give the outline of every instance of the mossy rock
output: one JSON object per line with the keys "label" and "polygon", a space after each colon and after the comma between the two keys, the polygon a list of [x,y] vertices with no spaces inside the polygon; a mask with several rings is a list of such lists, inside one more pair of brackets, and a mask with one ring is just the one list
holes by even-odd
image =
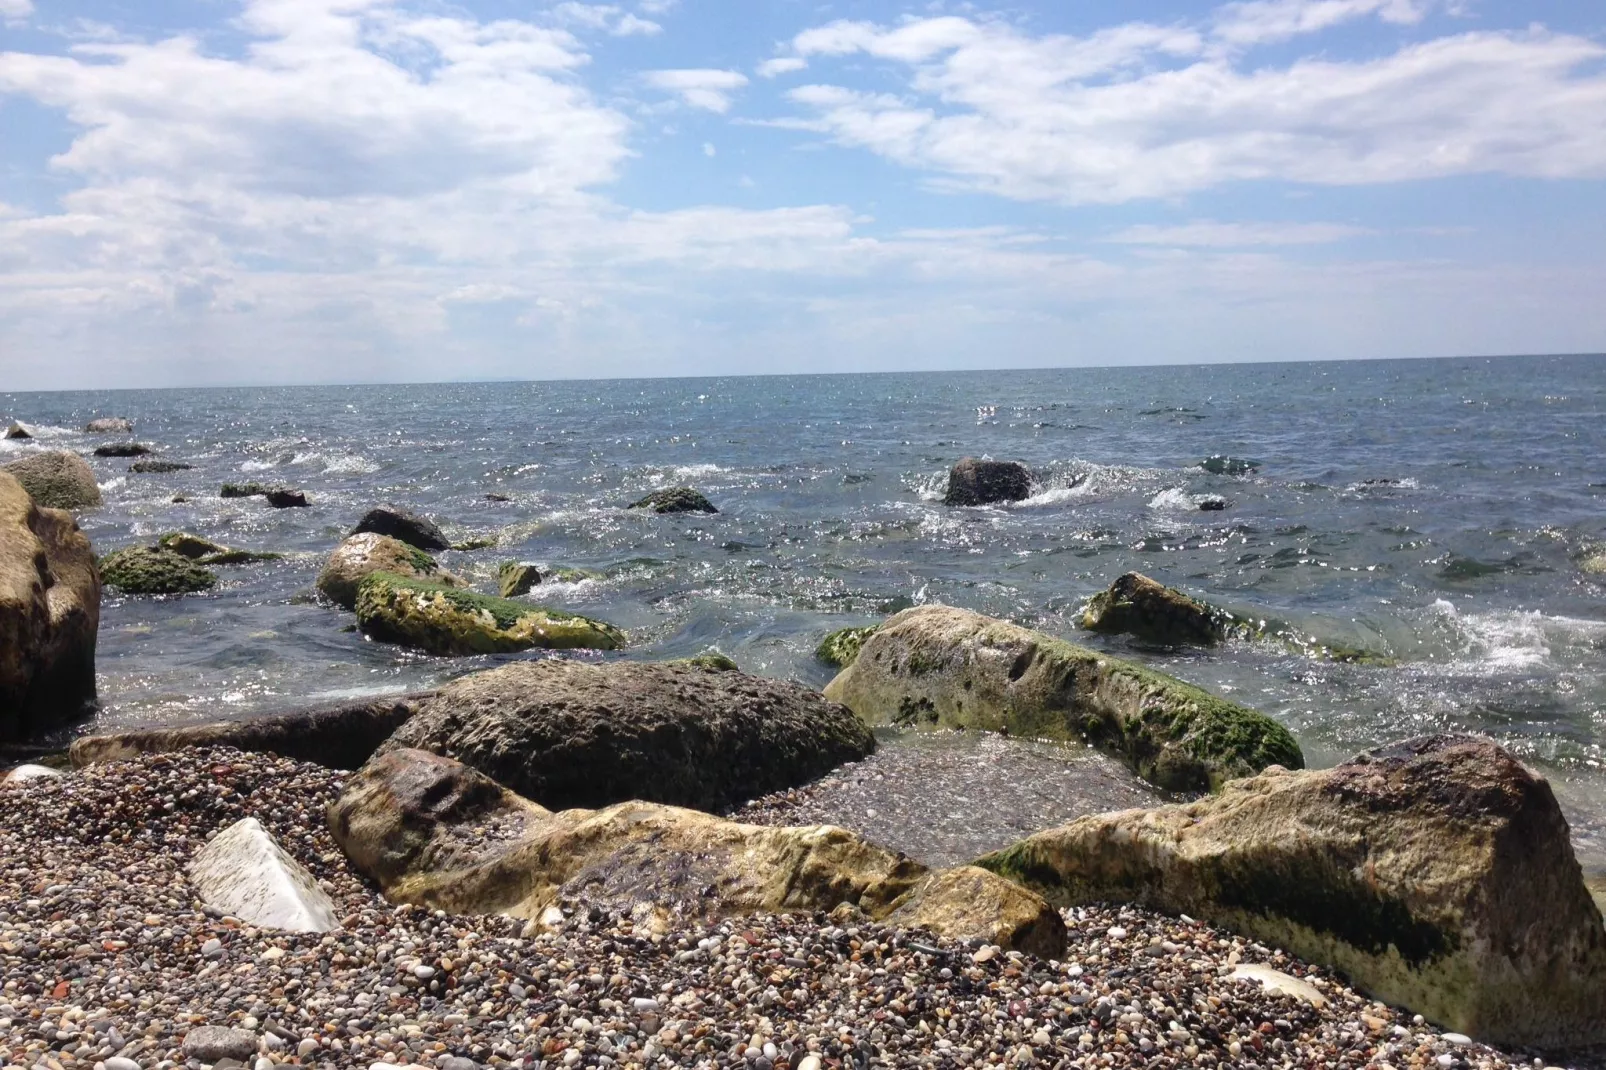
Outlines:
{"label": "mossy rock", "polygon": [[164,595],[194,593],[210,589],[217,584],[217,575],[188,558],[162,547],[131,547],[109,553],[100,559],[99,565],[103,582],[127,594],[140,595]]}
{"label": "mossy rock", "polygon": [[51,451],[33,454],[4,465],[4,469],[20,482],[37,505],[47,508],[73,510],[101,506],[102,496],[93,472],[81,456],[67,451]]}
{"label": "mossy rock", "polygon": [[696,512],[710,514],[718,513],[718,509],[701,493],[689,487],[678,487],[653,492],[632,503],[628,508],[635,509],[648,509],[659,514],[683,513]]}
{"label": "mossy rock", "polygon": [[710,649],[698,655],[688,658],[671,660],[666,664],[681,665],[716,672],[727,672],[740,671],[739,665],[732,659],[719,651]]}
{"label": "mossy rock", "polygon": [[243,483],[224,483],[220,489],[219,497],[227,499],[234,498],[242,498],[268,495],[273,488],[256,482],[247,482]]}
{"label": "mossy rock", "polygon": [[438,583],[378,571],[363,578],[358,587],[355,607],[360,628],[370,637],[443,656],[514,652],[537,648],[573,648],[616,649],[624,644],[624,633],[611,625],[559,610],[479,594]]}
{"label": "mossy rock", "polygon": [[187,463],[161,460],[143,460],[131,464],[128,470],[135,474],[166,474],[193,469],[193,465]]}
{"label": "mossy rock", "polygon": [[815,654],[818,659],[839,668],[845,668],[852,664],[857,657],[864,643],[879,629],[880,625],[872,625],[840,629],[829,634],[820,642],[816,649]]}
{"label": "mossy rock", "polygon": [[473,538],[452,544],[449,549],[459,552],[471,552],[494,547],[498,545],[498,541],[495,537],[485,536]]}
{"label": "mossy rock", "polygon": [[460,585],[456,578],[440,570],[434,558],[426,552],[392,537],[370,532],[348,536],[330,555],[316,580],[319,594],[345,609],[355,608],[360,583],[369,574],[383,572],[450,586]]}
{"label": "mossy rock", "polygon": [[188,532],[170,532],[158,538],[158,546],[204,565],[215,566],[248,564],[281,559],[284,555],[274,552],[254,551],[231,548]]}
{"label": "mossy rock", "polygon": [[605,578],[605,574],[599,571],[585,568],[571,567],[558,567],[546,575],[546,582],[577,583],[587,580],[599,580]]}
{"label": "mossy rock", "polygon": [[1080,622],[1088,630],[1110,634],[1130,634],[1152,642],[1168,645],[1213,645],[1223,641],[1230,618],[1225,614],[1177,590],[1163,585],[1139,573],[1131,572],[1119,577],[1108,589],[1093,597]]}
{"label": "mossy rock", "polygon": [[528,593],[543,581],[543,573],[534,565],[509,561],[501,564],[498,569],[498,580],[501,598],[514,598]]}

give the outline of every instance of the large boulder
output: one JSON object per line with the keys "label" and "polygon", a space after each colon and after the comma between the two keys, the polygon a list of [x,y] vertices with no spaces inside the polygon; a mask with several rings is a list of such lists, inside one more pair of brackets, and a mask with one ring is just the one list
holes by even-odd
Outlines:
{"label": "large boulder", "polygon": [[633,798],[717,811],[816,779],[842,763],[861,759],[875,750],[874,735],[853,713],[801,685],[683,663],[591,662],[552,659],[517,663],[466,677],[443,687],[382,749],[422,748],[460,760],[524,795],[554,809],[602,806]]}
{"label": "large boulder", "polygon": [[395,538],[375,533],[350,535],[330,555],[316,581],[317,590],[331,601],[349,610],[355,607],[358,587],[363,579],[372,573],[381,572],[440,583],[449,586],[459,586],[459,580],[441,570],[430,555]]}
{"label": "large boulder", "polygon": [[687,487],[678,487],[653,492],[630,504],[629,509],[648,509],[655,513],[662,514],[695,512],[712,514],[719,512],[702,493]]}
{"label": "large boulder", "polygon": [[355,605],[359,627],[370,637],[442,656],[516,652],[536,648],[570,649],[574,648],[615,649],[624,644],[624,633],[609,624],[556,609],[482,595],[435,581],[411,578],[388,572],[373,572],[360,582]]}
{"label": "large boulder", "polygon": [[169,595],[195,593],[211,589],[217,582],[217,574],[178,553],[157,545],[157,547],[129,547],[111,552],[100,560],[100,571],[106,585],[130,595]]}
{"label": "large boulder", "polygon": [[1379,999],[1411,1008],[1441,1025],[1493,1043],[1553,1047],[1606,1042],[1606,931],[1571,847],[1568,827],[1549,786],[1491,740],[1433,735],[1367,753],[1331,770],[1299,773],[1277,771],[1229,784],[1220,795],[1192,804],[1093,816],[1043,832],[977,863],[1020,882],[1061,905],[1102,901],[1137,901],[1164,911],[1202,918],[1341,971]]}
{"label": "large boulder", "polygon": [[956,940],[979,938],[1047,956],[1062,954],[1066,933],[1058,913],[1034,894],[979,870],[940,880],[922,865],[834,826],[784,828],[741,824],[684,808],[631,800],[602,810],[573,809],[554,814],[460,763],[418,750],[395,750],[377,757],[350,780],[329,813],[332,833],[359,872],[375,880],[388,899],[461,914],[501,914],[529,920],[535,927],[561,919],[553,907],[571,900],[634,919],[640,931],[665,931],[679,924],[755,913],[818,912],[846,907],[872,919],[925,927]]}
{"label": "large boulder", "polygon": [[0,739],[23,739],[80,716],[96,706],[95,656],[102,586],[91,546],[69,513],[39,507],[16,477],[0,472]]}
{"label": "large boulder", "polygon": [[116,417],[102,417],[93,419],[86,425],[84,430],[88,433],[97,434],[110,434],[114,433],[131,434],[134,428],[132,422],[126,418]]}
{"label": "large boulder", "polygon": [[1159,672],[974,612],[940,605],[910,608],[888,619],[863,645],[856,659],[826,687],[825,697],[845,704],[870,724],[927,724],[1006,731],[1018,736],[1082,740],[1113,754],[1150,782],[1168,790],[1195,791],[1217,788],[1227,779],[1254,774],[1273,764],[1302,768],[1303,754],[1286,728],[1270,718]]}
{"label": "large boulder", "polygon": [[101,762],[126,760],[142,754],[221,746],[248,752],[264,752],[338,769],[357,769],[371,757],[378,747],[411,717],[431,691],[322,706],[244,720],[152,728],[113,734],[82,737],[72,742],[68,754],[75,769]]}
{"label": "large boulder", "polygon": [[6,464],[3,469],[18,480],[37,504],[46,508],[73,510],[102,505],[102,496],[93,472],[85,461],[75,453],[63,451],[37,453]]}
{"label": "large boulder", "polygon": [[1131,572],[1116,579],[1110,587],[1093,598],[1083,615],[1081,626],[1095,632],[1116,634],[1125,633],[1153,642],[1168,645],[1213,645],[1225,639],[1229,617],[1207,605],[1139,573]]}
{"label": "large boulder", "polygon": [[1031,495],[1031,476],[1024,466],[1016,462],[982,460],[966,456],[951,468],[944,503],[953,506],[974,506],[1000,502],[1024,500]]}
{"label": "large boulder", "polygon": [[353,529],[352,534],[374,533],[394,538],[424,551],[439,551],[449,549],[452,545],[437,525],[426,517],[393,505],[385,504],[369,510]]}
{"label": "large boulder", "polygon": [[255,818],[244,818],[220,833],[195,855],[187,869],[187,877],[205,905],[257,928],[309,933],[326,933],[341,927],[334,903],[309,872],[286,853]]}

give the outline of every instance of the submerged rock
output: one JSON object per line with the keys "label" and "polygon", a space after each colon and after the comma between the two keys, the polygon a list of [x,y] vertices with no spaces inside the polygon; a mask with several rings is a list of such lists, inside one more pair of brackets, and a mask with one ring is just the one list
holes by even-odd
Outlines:
{"label": "submerged rock", "polygon": [[459,586],[459,580],[439,568],[435,560],[427,553],[391,537],[374,533],[350,535],[332,552],[316,580],[316,587],[322,595],[343,608],[355,609],[358,587],[364,578],[376,572],[385,572],[410,578],[425,579],[448,586]]}
{"label": "submerged rock", "polygon": [[226,483],[222,485],[219,497],[228,499],[233,498],[263,497],[271,507],[278,508],[307,507],[311,505],[304,492],[298,489],[279,485],[269,486],[253,482],[245,483]]}
{"label": "submerged rock", "polygon": [[1139,573],[1131,572],[1120,577],[1105,591],[1094,597],[1082,617],[1081,626],[1095,632],[1134,635],[1152,642],[1168,645],[1213,645],[1223,641],[1230,618],[1209,606]]}
{"label": "submerged rock", "polygon": [[498,580],[501,598],[514,598],[528,593],[544,579],[543,575],[535,565],[511,562],[503,562],[498,569]]}
{"label": "submerged rock", "polygon": [[740,671],[740,667],[736,661],[716,649],[711,649],[687,658],[670,660],[667,664],[686,666],[706,671],[721,672],[733,672]]}
{"label": "submerged rock", "polygon": [[256,482],[234,483],[224,483],[220,489],[219,496],[226,499],[241,498],[257,496],[265,496],[271,489],[267,486]]}
{"label": "submerged rock", "polygon": [[101,506],[102,497],[93,472],[83,458],[74,453],[63,451],[40,452],[3,465],[3,469],[18,480],[37,504],[45,508],[73,510]]}
{"label": "submerged rock", "polygon": [[1220,475],[1246,475],[1261,468],[1261,461],[1236,458],[1224,455],[1212,455],[1199,463],[1200,468],[1210,473]]}
{"label": "submerged rock", "polygon": [[1572,851],[1567,825],[1548,784],[1489,739],[1433,735],[1370,752],[1328,771],[1274,772],[1228,784],[1220,795],[1192,804],[1093,816],[1033,836],[977,864],[1036,889],[1058,905],[1110,901],[1137,902],[1171,913],[1187,913],[1340,970],[1377,998],[1415,1010],[1437,1023],[1493,1043],[1555,1047],[1606,1042],[1606,931]]}
{"label": "submerged rock", "polygon": [[880,625],[844,628],[830,633],[818,644],[815,653],[817,658],[825,663],[842,668],[851,665],[858,655],[865,641],[877,631]]}
{"label": "submerged rock", "polygon": [[84,427],[85,432],[95,434],[105,434],[114,433],[131,434],[134,429],[132,422],[126,418],[116,417],[101,417],[92,420]]}
{"label": "submerged rock", "polygon": [[0,472],[0,740],[23,739],[82,715],[96,706],[95,656],[102,586],[90,543],[68,513],[39,507],[16,478]]}
{"label": "submerged rock", "polygon": [[1005,501],[1017,501],[1029,498],[1031,491],[1031,479],[1026,467],[1016,462],[980,460],[966,456],[951,468],[944,503],[953,506],[973,506]]}
{"label": "submerged rock", "polygon": [[134,442],[108,444],[96,447],[93,452],[96,457],[122,458],[144,456],[152,452],[150,447]]}
{"label": "submerged rock", "polygon": [[935,876],[922,865],[833,826],[789,828],[745,825],[680,807],[631,800],[602,810],[548,811],[457,762],[419,750],[396,750],[378,757],[350,780],[330,814],[330,829],[357,869],[376,881],[390,900],[466,914],[500,914],[526,919],[539,929],[559,900],[574,900],[634,919],[638,932],[667,932],[673,925],[755,913],[828,912],[844,906],[871,919],[926,926],[946,938],[984,940],[1046,956],[1062,954],[1066,934],[1059,914],[1034,894],[979,870]]}
{"label": "submerged rock", "polygon": [[718,512],[711,502],[701,493],[688,487],[678,487],[653,492],[632,503],[628,508],[635,509],[645,508],[659,514],[696,512],[713,514]]}
{"label": "submerged rock", "polygon": [[182,471],[192,470],[194,466],[188,463],[162,460],[145,460],[135,462],[129,466],[129,472],[136,474],[167,474]]}
{"label": "submerged rock", "polygon": [[476,594],[435,581],[411,578],[388,572],[374,572],[360,581],[355,606],[360,628],[374,639],[412,647],[441,656],[515,652],[536,648],[578,648],[615,649],[624,644],[624,634],[611,625],[560,610]]}
{"label": "submerged rock", "polygon": [[19,423],[14,422],[7,429],[3,437],[8,440],[31,440],[34,436],[24,427]]}
{"label": "submerged rock", "polygon": [[939,606],[910,608],[889,619],[865,642],[857,658],[824,689],[827,698],[846,704],[870,724],[930,724],[1004,731],[1028,737],[1083,740],[1119,758],[1146,780],[1168,790],[1196,791],[1214,788],[1229,779],[1256,773],[1272,764],[1302,768],[1303,754],[1287,729],[1267,716],[1150,669],[971,611]]}
{"label": "submerged rock", "polygon": [[352,530],[351,534],[374,533],[397,539],[407,544],[426,551],[439,551],[448,549],[452,546],[439,527],[431,519],[387,503],[369,510]]}
{"label": "submerged rock", "polygon": [[839,765],[875,751],[875,737],[851,711],[798,684],[677,663],[587,662],[556,659],[517,663],[469,676],[445,686],[381,749],[422,748],[460,760],[513,789],[554,809],[606,805],[633,798],[715,811],[815,779]]}
{"label": "submerged rock", "polygon": [[131,595],[165,595],[195,593],[213,588],[217,582],[216,574],[175,552],[161,547],[129,547],[106,554],[99,562],[102,577],[106,585]]}
{"label": "submerged rock", "polygon": [[341,927],[334,903],[305,868],[290,857],[256,819],[246,817],[221,832],[196,854],[185,872],[204,905],[258,928],[307,933],[329,932]]}

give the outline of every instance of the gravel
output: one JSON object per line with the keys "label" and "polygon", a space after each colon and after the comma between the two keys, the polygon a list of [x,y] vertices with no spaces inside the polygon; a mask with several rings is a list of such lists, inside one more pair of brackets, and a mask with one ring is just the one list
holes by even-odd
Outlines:
{"label": "gravel", "polygon": [[[838,927],[823,917],[754,917],[658,937],[636,936],[628,923],[569,903],[565,930],[527,939],[512,919],[455,917],[387,904],[350,869],[323,824],[324,807],[338,795],[343,774],[286,760],[217,749],[150,756],[0,790],[0,1067],[196,1067],[183,1050],[198,1025],[242,1030],[257,1039],[252,1069],[288,1064],[351,1067],[418,1065],[443,1070],[499,1066],[732,1066],[758,1070],[933,1066],[1145,1067],[1496,1067],[1540,1065],[1441,1032],[1352,992],[1329,974],[1202,924],[1124,907],[1067,911],[1072,943],[1063,962],[867,926]],[[319,879],[344,914],[342,931],[324,935],[259,931],[195,903],[182,869],[207,838],[244,816],[255,816]],[[1238,963],[1265,963],[1312,983],[1328,1000],[1322,1009],[1228,976]]]}

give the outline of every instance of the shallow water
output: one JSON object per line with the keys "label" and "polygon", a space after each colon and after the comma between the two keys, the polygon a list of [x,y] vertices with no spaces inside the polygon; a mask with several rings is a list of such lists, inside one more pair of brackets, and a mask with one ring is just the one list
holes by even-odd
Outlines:
{"label": "shallow water", "polygon": [[[102,728],[242,714],[353,694],[412,688],[491,662],[420,658],[345,631],[352,617],[305,599],[322,557],[370,504],[392,498],[436,515],[455,537],[496,534],[497,549],[441,555],[445,566],[490,586],[496,562],[510,558],[597,569],[598,578],[538,589],[537,599],[604,618],[631,631],[631,657],[682,656],[716,645],[750,670],[822,685],[831,674],[811,653],[823,633],[923,601],[963,605],[1078,639],[1076,611],[1095,590],[1134,567],[1247,615],[1287,621],[1319,637],[1388,654],[1393,666],[1325,663],[1265,640],[1182,654],[1091,639],[1257,707],[1289,724],[1316,765],[1403,735],[1440,730],[1488,731],[1547,773],[1564,802],[1586,865],[1606,870],[1606,591],[1575,560],[1606,537],[1602,448],[1606,359],[1524,358],[864,376],[0,395],[0,419],[19,419],[39,432],[37,444],[0,443],[4,453],[63,446],[87,452],[99,439],[72,432],[94,415],[127,415],[161,457],[195,463],[190,473],[130,475],[127,462],[92,459],[108,503],[81,520],[101,552],[182,527],[240,547],[291,551],[286,561],[227,569],[216,593],[173,600],[107,600],[101,635]],[[1037,493],[1015,506],[947,509],[938,500],[948,466],[965,453],[1025,460],[1037,472]],[[693,483],[723,510],[718,516],[656,517],[621,508],[648,489]],[[276,512],[256,499],[218,500],[219,483],[244,478],[300,485],[314,507]],[[1196,464],[1213,453],[1261,460],[1250,476],[1209,475]],[[1205,493],[1230,500],[1223,513],[1193,508]]]}

